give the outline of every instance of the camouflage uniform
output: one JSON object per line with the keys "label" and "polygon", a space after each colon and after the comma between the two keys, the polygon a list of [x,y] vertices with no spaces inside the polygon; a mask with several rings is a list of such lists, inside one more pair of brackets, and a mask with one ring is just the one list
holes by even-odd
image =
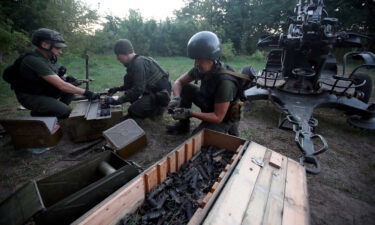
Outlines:
{"label": "camouflage uniform", "polygon": [[[162,108],[168,104],[171,87],[168,74],[163,71],[156,63],[153,59],[144,56],[136,55],[127,66],[127,73],[124,77],[124,84],[116,89],[119,91],[124,91],[124,95],[118,99],[118,103],[130,102],[131,104],[128,110],[129,115],[132,116],[142,118],[153,116],[161,112]],[[168,103],[161,103],[161,99],[159,98],[161,91],[168,95]]]}

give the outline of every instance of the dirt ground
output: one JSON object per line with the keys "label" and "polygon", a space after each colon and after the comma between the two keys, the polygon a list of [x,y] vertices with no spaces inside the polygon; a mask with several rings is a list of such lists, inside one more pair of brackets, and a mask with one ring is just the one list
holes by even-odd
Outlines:
{"label": "dirt ground", "polygon": [[[343,113],[335,110],[326,109],[317,111],[314,115],[320,122],[316,132],[323,135],[327,139],[329,146],[329,150],[318,157],[323,168],[319,175],[307,175],[311,218],[311,225],[330,224],[344,225],[349,224],[375,224],[375,132],[356,129],[349,126]],[[0,191],[0,202],[30,179],[38,179],[54,173],[84,160],[92,158],[101,151],[104,141],[96,145],[89,150],[75,157],[69,157],[69,154],[79,147],[88,143],[73,144],[69,139],[65,132],[63,138],[55,149],[40,155],[34,155],[24,150],[15,151],[10,143],[10,137],[4,133],[0,138]],[[301,154],[294,141],[294,132],[278,129],[277,124],[279,113],[271,103],[260,101],[253,104],[250,112],[246,112],[240,124],[241,137],[256,142],[293,159],[298,160]],[[188,134],[176,136],[166,134],[164,126],[173,122],[166,113],[163,118],[155,119],[136,120],[146,133],[149,145],[129,158],[146,168],[164,156],[188,138]],[[13,113],[13,109],[2,109],[0,114]],[[192,126],[197,126],[198,121],[194,121]]]}

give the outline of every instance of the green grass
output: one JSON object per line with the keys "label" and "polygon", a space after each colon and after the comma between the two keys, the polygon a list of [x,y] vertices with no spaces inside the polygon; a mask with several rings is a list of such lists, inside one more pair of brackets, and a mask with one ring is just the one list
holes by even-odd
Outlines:
{"label": "green grass", "polygon": [[[116,59],[115,55],[94,55],[90,56],[89,65],[89,71],[90,77],[95,80],[90,85],[90,89],[97,91],[102,91],[106,88],[122,85],[123,77],[126,72],[126,68]],[[194,61],[186,57],[155,57],[155,59],[160,65],[164,69],[170,74],[170,80],[176,80],[181,75],[188,71],[193,67]],[[83,79],[85,76],[85,60],[77,56],[66,56],[61,58],[60,63],[68,68],[68,74],[70,74]],[[246,65],[251,65],[259,70],[263,67],[262,63],[256,62],[251,62],[251,58],[247,56],[236,56],[232,61],[224,62],[234,67],[239,72]]]}
{"label": "green grass", "polygon": [[[122,85],[123,77],[126,73],[126,69],[116,58],[115,54],[109,54],[105,55],[90,55],[89,62],[89,76],[94,80],[90,84],[90,90],[97,91],[103,91],[108,88]],[[169,72],[171,80],[175,80],[181,75],[189,70],[193,67],[194,61],[186,57],[154,57],[159,63],[162,68]],[[59,58],[58,64],[63,65],[67,68],[67,73],[81,79],[85,79],[85,60],[82,56],[67,54]],[[9,108],[7,107],[18,105],[17,101],[13,92],[4,80],[0,79],[0,116],[2,107]],[[258,70],[264,66],[264,62],[253,61],[250,56],[235,56],[232,60],[225,62],[235,68],[236,71],[240,71],[246,65],[251,65]],[[1,66],[4,68],[4,64]]]}

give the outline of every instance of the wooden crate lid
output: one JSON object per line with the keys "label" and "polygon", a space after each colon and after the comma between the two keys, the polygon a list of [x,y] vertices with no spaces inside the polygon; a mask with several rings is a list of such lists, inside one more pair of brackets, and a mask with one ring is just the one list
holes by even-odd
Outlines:
{"label": "wooden crate lid", "polygon": [[22,118],[10,119],[1,119],[0,122],[9,134],[14,135],[28,135],[26,136],[32,135],[36,136],[38,135],[42,136],[46,136],[50,135],[54,133],[58,130],[59,126],[57,122],[57,118],[55,117],[20,117]]}
{"label": "wooden crate lid", "polygon": [[209,212],[203,224],[231,224],[235,225],[246,224],[272,224],[305,225],[309,224],[309,210],[305,168],[294,161],[290,159],[253,142],[252,142],[246,150],[242,158]]}

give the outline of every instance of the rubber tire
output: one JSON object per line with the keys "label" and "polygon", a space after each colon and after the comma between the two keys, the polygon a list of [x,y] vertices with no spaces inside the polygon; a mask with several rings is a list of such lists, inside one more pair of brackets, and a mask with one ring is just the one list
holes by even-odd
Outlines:
{"label": "rubber tire", "polygon": [[368,103],[372,93],[373,83],[371,76],[365,73],[361,73],[359,72],[352,75],[353,80],[354,78],[355,84],[359,84],[363,82],[363,80],[366,80],[366,83],[362,86],[356,88],[356,91],[359,91],[364,93],[364,96],[359,98],[358,99],[366,103]]}

